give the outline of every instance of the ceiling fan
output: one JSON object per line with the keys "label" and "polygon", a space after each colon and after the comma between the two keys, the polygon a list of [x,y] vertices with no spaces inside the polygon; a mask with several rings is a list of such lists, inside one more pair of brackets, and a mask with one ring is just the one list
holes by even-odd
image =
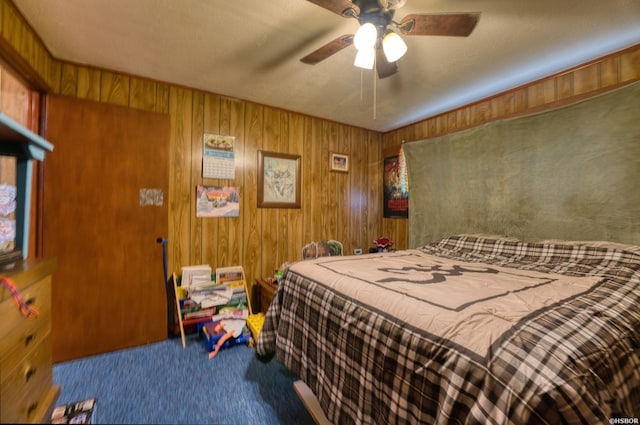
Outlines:
{"label": "ceiling fan", "polygon": [[379,78],[385,78],[395,74],[398,70],[396,62],[408,49],[396,31],[406,35],[470,36],[479,19],[480,13],[437,13],[409,14],[399,22],[394,21],[395,12],[405,4],[407,0],[306,0],[344,17],[357,19],[361,25],[356,34],[343,35],[317,49],[301,59],[303,63],[314,65],[354,43],[358,51],[354,65],[372,70],[374,63]]}

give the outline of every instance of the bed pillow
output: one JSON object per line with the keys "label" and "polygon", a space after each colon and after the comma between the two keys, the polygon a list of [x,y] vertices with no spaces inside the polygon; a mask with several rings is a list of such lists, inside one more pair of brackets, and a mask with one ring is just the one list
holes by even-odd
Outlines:
{"label": "bed pillow", "polygon": [[549,239],[541,241],[541,243],[548,244],[578,245],[586,245],[601,248],[622,250],[640,254],[640,246],[614,242],[606,241],[573,241],[563,240]]}
{"label": "bed pillow", "polygon": [[472,237],[488,239],[503,240],[512,242],[516,242],[520,241],[519,239],[514,237],[503,235],[490,234],[480,233],[463,233],[456,236],[468,237],[466,236]]}

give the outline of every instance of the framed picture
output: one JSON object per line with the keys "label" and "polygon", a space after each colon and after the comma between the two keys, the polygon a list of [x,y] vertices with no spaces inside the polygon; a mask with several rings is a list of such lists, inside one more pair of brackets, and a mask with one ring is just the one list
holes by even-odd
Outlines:
{"label": "framed picture", "polygon": [[330,154],[330,170],[333,171],[344,172],[348,172],[349,166],[349,156],[344,154],[332,152]]}
{"label": "framed picture", "polygon": [[258,191],[257,206],[260,208],[300,208],[301,178],[301,159],[300,155],[280,153],[258,150]]}
{"label": "framed picture", "polygon": [[405,184],[403,184],[403,175],[399,153],[392,156],[386,156],[384,159],[383,182],[384,188],[384,199],[383,218],[408,218],[408,192]]}
{"label": "framed picture", "polygon": [[196,185],[196,217],[204,218],[221,217],[239,217],[240,205],[240,187]]}

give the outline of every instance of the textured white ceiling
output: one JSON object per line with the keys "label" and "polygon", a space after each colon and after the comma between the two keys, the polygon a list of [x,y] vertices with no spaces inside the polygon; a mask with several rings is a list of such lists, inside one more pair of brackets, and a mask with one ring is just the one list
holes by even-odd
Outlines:
{"label": "textured white ceiling", "polygon": [[359,24],[355,19],[341,17],[305,0],[12,0],[56,58],[173,83],[378,131],[385,132],[580,64],[597,57],[640,43],[640,0],[409,0],[396,13],[396,21],[410,13],[481,12],[479,23],[470,37],[403,36],[409,48],[408,53],[398,61],[399,73],[382,80],[374,80],[372,71],[364,71],[352,66],[356,48],[351,46],[315,65],[301,64],[300,58],[340,35],[354,33]]}

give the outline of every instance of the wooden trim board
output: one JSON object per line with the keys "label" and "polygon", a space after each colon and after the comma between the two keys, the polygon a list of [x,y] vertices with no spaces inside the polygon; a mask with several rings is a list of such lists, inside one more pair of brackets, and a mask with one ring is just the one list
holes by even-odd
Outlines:
{"label": "wooden trim board", "polygon": [[318,425],[332,425],[330,421],[326,417],[323,412],[317,399],[309,387],[301,380],[298,380],[293,383],[294,390],[303,403],[306,409],[308,410],[314,421]]}
{"label": "wooden trim board", "polygon": [[179,294],[177,286],[177,280],[175,272],[173,272],[171,280],[173,281],[173,285],[178,318],[182,344],[183,349],[186,348],[186,342],[183,322],[182,319],[182,314],[180,305]]}

